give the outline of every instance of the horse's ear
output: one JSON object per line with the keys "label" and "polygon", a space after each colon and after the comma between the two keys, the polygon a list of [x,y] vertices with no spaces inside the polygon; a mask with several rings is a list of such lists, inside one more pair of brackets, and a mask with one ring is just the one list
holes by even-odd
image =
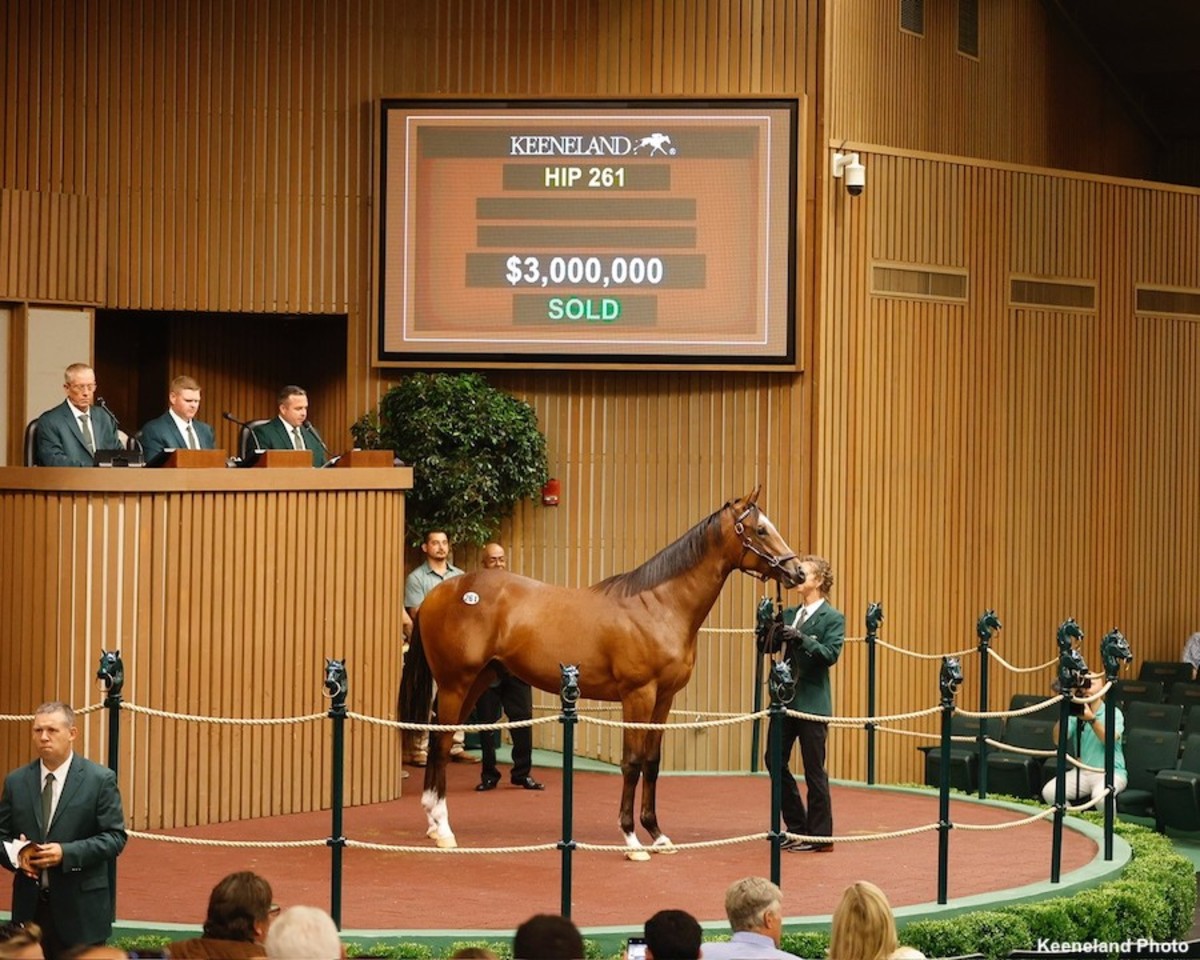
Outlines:
{"label": "horse's ear", "polygon": [[758,484],[744,499],[747,505],[755,505],[761,490],[761,484]]}

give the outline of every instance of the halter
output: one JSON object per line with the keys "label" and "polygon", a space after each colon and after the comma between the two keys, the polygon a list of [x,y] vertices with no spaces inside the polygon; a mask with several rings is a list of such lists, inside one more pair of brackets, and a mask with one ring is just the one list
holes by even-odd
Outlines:
{"label": "halter", "polygon": [[[742,538],[742,553],[739,559],[739,567],[747,552],[754,554],[766,562],[772,568],[780,568],[787,562],[796,558],[796,553],[789,553],[780,557],[775,557],[759,548],[746,533],[745,519],[753,511],[756,515],[761,512],[755,503],[749,503],[743,512],[734,519],[734,528],[736,535]],[[768,579],[768,574],[742,569],[746,573],[755,576],[764,581]]]}

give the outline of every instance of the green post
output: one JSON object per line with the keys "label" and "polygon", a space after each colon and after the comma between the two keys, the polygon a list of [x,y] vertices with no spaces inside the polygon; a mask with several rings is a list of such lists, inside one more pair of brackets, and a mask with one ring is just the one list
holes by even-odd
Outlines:
{"label": "green post", "polygon": [[[762,707],[762,693],[764,678],[764,662],[770,659],[769,648],[773,632],[782,622],[782,585],[776,581],[776,598],[774,602],[768,597],[763,597],[757,606],[755,631],[756,645],[756,656],[752,705],[752,712],[758,714]],[[752,721],[751,732],[751,758],[750,773],[758,773],[761,753],[761,721],[757,717]]]}
{"label": "green post", "polygon": [[[96,678],[104,684],[106,694],[104,705],[108,710],[109,720],[107,764],[115,775],[119,775],[120,730],[121,722],[120,718],[124,677],[123,662],[120,655],[120,650],[110,652],[102,651]],[[116,859],[112,858],[108,864],[109,886],[112,908],[111,919],[116,920],[117,873],[116,868]]]}
{"label": "green post", "polygon": [[[977,621],[977,632],[980,667],[979,712],[988,713],[989,692],[990,644],[994,631],[1001,629],[1002,625],[994,609],[988,609],[981,614]],[[980,719],[979,731],[977,735],[979,783],[979,799],[986,799],[988,791],[987,784],[988,779],[987,756],[989,748],[986,741],[989,734],[989,721],[986,716]]]}
{"label": "green post", "polygon": [[[868,653],[868,668],[867,717],[872,718],[876,715],[877,693],[877,669],[876,665],[878,629],[884,618],[884,612],[880,602],[870,602],[866,612],[866,642]],[[876,764],[875,757],[876,731],[874,722],[867,721],[866,727],[866,778],[868,785],[874,785]]]}
{"label": "green post", "polygon": [[558,844],[562,857],[560,914],[568,919],[571,915],[572,869],[572,857],[575,846],[573,835],[573,770],[574,730],[578,720],[576,704],[580,696],[579,681],[579,670],[577,665],[561,665],[561,682],[560,693],[562,710],[559,721],[563,726],[563,775],[562,838]]}
{"label": "green post", "polygon": [[331,811],[331,835],[327,843],[331,849],[332,864],[331,877],[331,903],[330,914],[340,931],[341,925],[343,866],[343,852],[346,842],[343,829],[344,793],[344,739],[348,683],[344,661],[327,659],[324,683],[325,695],[331,699],[331,705],[327,715],[333,723],[333,757]]}
{"label": "green post", "polygon": [[941,712],[940,768],[939,786],[938,863],[937,901],[940,906],[946,904],[948,895],[948,869],[949,833],[952,827],[949,810],[950,762],[952,719],[955,709],[955,696],[957,688],[962,681],[961,666],[956,658],[943,656],[939,679]]}
{"label": "green post", "polygon": [[1104,806],[1104,860],[1110,862],[1113,858],[1113,835],[1116,807],[1113,786],[1115,763],[1115,713],[1117,702],[1111,685],[1118,677],[1121,664],[1132,662],[1132,653],[1127,641],[1119,629],[1115,628],[1102,638],[1101,651],[1106,679],[1110,685],[1105,697],[1105,785],[1107,790]]}
{"label": "green post", "polygon": [[781,885],[781,846],[786,836],[781,829],[782,811],[783,727],[786,716],[786,708],[795,696],[795,684],[789,664],[785,661],[779,661],[773,665],[769,679],[769,685],[771,698],[768,748],[771,756],[771,818],[769,836],[771,845],[770,878],[777,885]]}

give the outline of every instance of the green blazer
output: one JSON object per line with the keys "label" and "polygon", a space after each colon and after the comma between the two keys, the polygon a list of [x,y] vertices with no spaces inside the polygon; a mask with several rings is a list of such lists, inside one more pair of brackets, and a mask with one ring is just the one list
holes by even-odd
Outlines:
{"label": "green blazer", "polygon": [[[275,416],[264,425],[255,427],[254,432],[260,448],[290,450],[294,448],[291,436],[278,416]],[[312,451],[313,465],[320,468],[328,459],[326,448],[316,433],[307,423],[301,429],[306,447]]]}
{"label": "green blazer", "polygon": [[[65,399],[61,404],[41,414],[38,420],[36,448],[36,463],[41,466],[61,466],[90,467],[94,465],[93,456],[87,449],[74,409]],[[90,411],[90,423],[96,450],[122,448],[114,421],[101,407],[93,406]]]}
{"label": "green blazer", "polygon": [[[795,696],[789,706],[794,710],[827,716],[832,715],[832,699],[829,672],[840,656],[845,638],[845,617],[827,601],[799,628],[803,636],[802,644],[789,643],[786,656],[796,682]],[[789,626],[794,622],[799,607],[792,607],[783,612],[783,623]]]}
{"label": "green blazer", "polygon": [[[141,428],[140,437],[146,463],[150,463],[167,449],[187,448],[187,443],[169,411],[148,422]],[[215,449],[215,434],[211,425],[194,419],[192,423],[200,449]]]}
{"label": "green blazer", "polygon": [[[63,862],[49,871],[50,908],[56,931],[66,945],[103,943],[111,935],[114,900],[110,880],[110,866],[123,849],[127,839],[122,806],[114,772],[75,754],[49,829],[42,822],[39,760],[17,769],[6,776],[0,801],[0,839],[13,840],[22,834],[39,842],[58,842],[63,848]],[[23,874],[0,847],[0,865],[15,872],[13,884],[12,916],[15,921],[33,920],[39,899],[39,881]]]}

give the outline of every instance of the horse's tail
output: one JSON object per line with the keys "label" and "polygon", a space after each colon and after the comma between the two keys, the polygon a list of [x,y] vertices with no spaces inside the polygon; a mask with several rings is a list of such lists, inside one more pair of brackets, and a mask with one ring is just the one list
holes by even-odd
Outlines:
{"label": "horse's tail", "polygon": [[[433,678],[421,639],[419,614],[414,620],[408,651],[404,658],[401,681],[397,701],[397,717],[400,722],[429,723],[433,692]],[[411,739],[417,737],[420,733],[405,731],[402,737],[403,749],[407,750],[407,745]]]}

